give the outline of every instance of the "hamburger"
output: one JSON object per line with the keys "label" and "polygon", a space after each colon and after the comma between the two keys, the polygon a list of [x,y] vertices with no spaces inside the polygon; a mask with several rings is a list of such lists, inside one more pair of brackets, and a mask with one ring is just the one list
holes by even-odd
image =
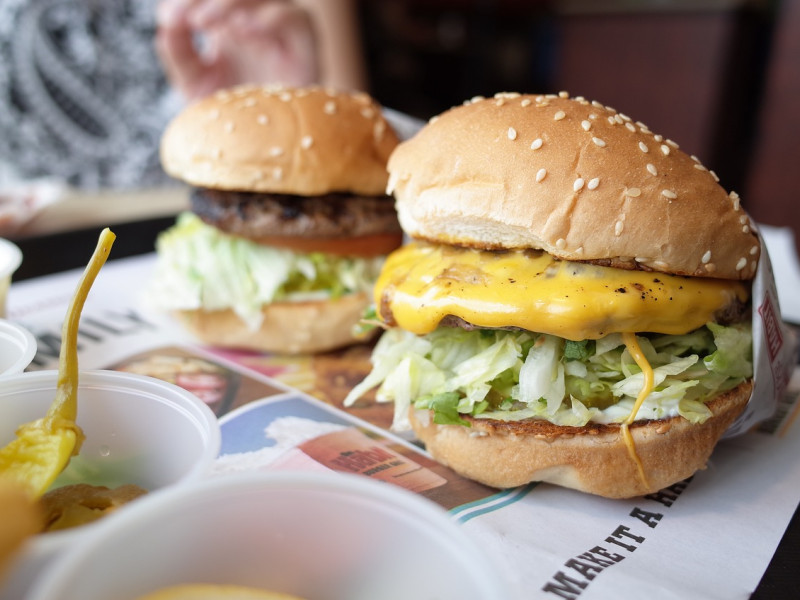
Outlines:
{"label": "hamburger", "polygon": [[726,193],[715,174],[672,142],[609,106],[565,94],[540,96],[506,93],[490,98],[476,98],[433,118],[416,136],[400,144],[389,158],[389,191],[394,194],[400,223],[412,241],[389,256],[373,291],[376,313],[385,330],[373,351],[371,372],[345,399],[348,406],[376,386],[377,401],[394,401],[396,430],[412,430],[434,458],[466,477],[501,489],[539,480],[615,499],[650,493],[686,478],[705,466],[715,444],[748,403],[753,385],[750,289],[762,248],[736,192]]}
{"label": "hamburger", "polygon": [[156,244],[158,259],[150,297],[155,306],[172,312],[198,339],[215,346],[294,354],[328,351],[357,341],[353,329],[371,300],[372,286],[387,253],[401,244],[402,234],[391,199],[385,192],[387,180],[386,161],[399,140],[376,102],[365,93],[348,93],[319,88],[262,87],[249,85],[221,91],[186,108],[167,127],[161,141],[161,161],[167,174],[190,185],[190,210],[180,215],[174,227],[160,234]]}

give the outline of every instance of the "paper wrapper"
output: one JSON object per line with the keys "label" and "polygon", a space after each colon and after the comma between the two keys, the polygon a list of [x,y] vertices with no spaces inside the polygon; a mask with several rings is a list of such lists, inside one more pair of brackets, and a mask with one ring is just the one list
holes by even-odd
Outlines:
{"label": "paper wrapper", "polygon": [[754,387],[751,397],[744,411],[725,433],[723,438],[730,438],[746,432],[759,423],[772,416],[776,409],[779,400],[785,391],[797,360],[796,350],[797,342],[793,333],[782,320],[774,274],[766,245],[760,233],[761,253],[758,267],[752,288],[752,299],[753,311],[752,316]]}

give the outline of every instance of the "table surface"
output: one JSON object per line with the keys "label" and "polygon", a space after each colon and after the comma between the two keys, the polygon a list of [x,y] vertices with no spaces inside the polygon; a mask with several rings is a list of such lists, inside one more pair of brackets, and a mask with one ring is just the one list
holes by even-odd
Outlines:
{"label": "table surface", "polygon": [[[21,267],[14,277],[14,282],[85,266],[86,257],[90,255],[96,245],[99,233],[104,225],[99,225],[66,230],[62,227],[55,227],[33,235],[27,235],[13,240],[21,249],[25,258]],[[800,562],[800,508],[794,514],[770,563],[751,599],[757,600],[796,597]],[[111,260],[153,252],[157,235],[173,223],[175,215],[167,213],[148,218],[122,218],[110,226],[117,236]]]}

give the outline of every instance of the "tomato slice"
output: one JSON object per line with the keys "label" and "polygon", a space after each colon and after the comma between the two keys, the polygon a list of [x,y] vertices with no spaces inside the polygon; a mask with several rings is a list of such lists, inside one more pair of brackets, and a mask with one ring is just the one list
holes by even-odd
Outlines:
{"label": "tomato slice", "polygon": [[316,238],[281,236],[265,236],[253,239],[254,242],[265,245],[289,249],[301,253],[307,253],[318,252],[342,256],[349,256],[370,257],[388,254],[402,244],[403,233],[383,233],[357,237],[339,238]]}

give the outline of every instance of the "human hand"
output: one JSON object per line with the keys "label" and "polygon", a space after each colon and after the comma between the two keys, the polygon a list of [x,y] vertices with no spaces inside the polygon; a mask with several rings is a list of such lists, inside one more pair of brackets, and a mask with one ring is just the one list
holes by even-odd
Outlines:
{"label": "human hand", "polygon": [[245,83],[276,83],[298,86],[310,85],[319,81],[320,72],[315,30],[309,13],[289,0],[161,0],[157,10],[158,31],[156,37],[156,48],[170,82],[188,100],[200,99],[218,89]]}

